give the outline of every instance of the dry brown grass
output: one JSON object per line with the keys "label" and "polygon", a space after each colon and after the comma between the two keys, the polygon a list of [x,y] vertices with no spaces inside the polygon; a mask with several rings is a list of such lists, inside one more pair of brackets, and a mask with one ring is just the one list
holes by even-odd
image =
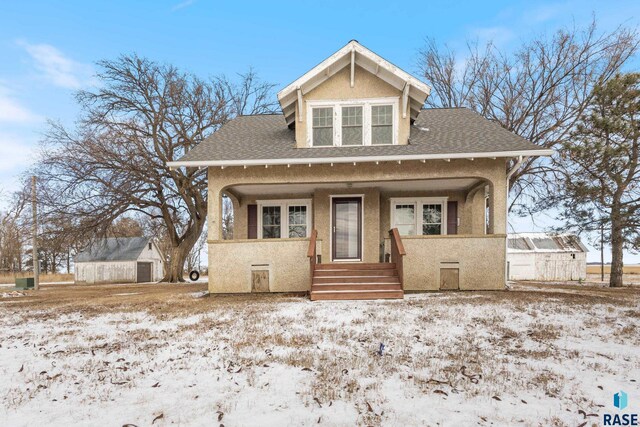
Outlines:
{"label": "dry brown grass", "polygon": [[[33,328],[31,345],[43,349],[43,358],[62,360],[85,353],[87,361],[45,384],[38,376],[28,380],[29,392],[17,386],[9,391],[4,403],[18,409],[43,393],[36,387],[63,381],[73,390],[82,388],[63,376],[73,374],[94,382],[98,391],[86,403],[118,398],[118,387],[137,387],[144,383],[137,372],[155,370],[166,375],[191,369],[202,360],[210,360],[207,371],[228,381],[236,387],[266,388],[262,373],[276,366],[287,366],[292,375],[305,375],[295,394],[307,408],[326,409],[336,402],[347,402],[359,414],[350,424],[371,425],[401,425],[399,421],[384,414],[394,409],[394,397],[385,388],[385,381],[398,381],[405,398],[447,399],[459,394],[498,405],[511,405],[520,401],[522,392],[548,403],[561,399],[576,414],[578,406],[569,400],[575,395],[591,400],[591,396],[570,389],[578,383],[570,370],[587,369],[607,375],[625,364],[638,368],[603,346],[585,356],[583,347],[575,348],[567,344],[592,339],[629,345],[640,345],[637,320],[640,289],[552,285],[526,283],[507,291],[434,293],[397,301],[343,303],[310,301],[304,295],[223,295],[194,298],[194,293],[206,290],[206,284],[46,285],[19,298],[0,298],[1,307],[13,324],[45,325],[60,321],[66,326],[57,333],[40,333],[47,328]],[[127,329],[126,335],[94,335],[86,345],[83,321],[115,313],[107,329]],[[234,394],[225,394],[216,403],[217,407],[231,413]],[[22,345],[25,338],[6,328],[4,338],[12,345]],[[375,354],[380,342],[389,344],[383,356]],[[543,419],[540,424],[567,424],[560,419]],[[98,361],[111,354],[111,365],[105,366]],[[579,407],[596,411],[594,403]],[[137,360],[116,362],[121,356]],[[206,345],[195,345],[196,340],[206,341]],[[580,323],[562,322],[578,318]],[[113,382],[126,382],[121,386],[112,386]],[[167,321],[155,330],[151,326]]]}
{"label": "dry brown grass", "polygon": [[[74,275],[72,274],[54,273],[56,274],[40,274],[40,282],[69,282],[74,280]],[[16,278],[26,278],[33,277],[33,273],[27,272],[19,273],[5,274],[7,273],[0,274],[0,284],[9,284],[14,283]]]}
{"label": "dry brown grass", "polygon": [[[623,265],[623,274],[640,274],[640,265]],[[601,265],[587,265],[587,274],[601,274]],[[611,265],[605,265],[604,268],[605,274],[610,274],[611,269]]]}

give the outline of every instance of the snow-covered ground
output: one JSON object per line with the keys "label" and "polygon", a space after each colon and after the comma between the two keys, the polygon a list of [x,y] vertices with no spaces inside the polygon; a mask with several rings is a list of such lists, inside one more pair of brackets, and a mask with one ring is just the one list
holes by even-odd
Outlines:
{"label": "snow-covered ground", "polygon": [[[150,301],[150,310],[93,306],[89,307],[0,304],[0,426],[62,425],[212,426],[363,425],[415,426],[422,425],[585,425],[600,424],[603,412],[612,412],[612,394],[625,389],[635,409],[640,398],[640,311],[637,293],[602,297],[530,290],[513,292],[411,294],[401,301],[312,302],[300,296],[206,297],[190,292],[175,297],[179,304]],[[139,290],[114,290],[113,299],[140,298]]]}

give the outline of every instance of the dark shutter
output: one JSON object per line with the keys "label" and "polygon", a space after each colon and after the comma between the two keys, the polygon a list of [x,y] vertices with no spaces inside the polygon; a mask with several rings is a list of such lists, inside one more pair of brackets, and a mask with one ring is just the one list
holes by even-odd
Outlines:
{"label": "dark shutter", "polygon": [[457,234],[458,224],[457,220],[458,216],[458,201],[449,201],[447,204],[447,234]]}
{"label": "dark shutter", "polygon": [[257,239],[257,226],[258,222],[257,213],[257,204],[250,204],[247,206],[248,212],[248,239]]}

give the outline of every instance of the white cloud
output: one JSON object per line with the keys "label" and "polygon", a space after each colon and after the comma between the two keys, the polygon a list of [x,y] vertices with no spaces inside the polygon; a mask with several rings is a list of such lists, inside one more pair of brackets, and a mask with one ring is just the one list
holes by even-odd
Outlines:
{"label": "white cloud", "polygon": [[0,133],[0,176],[4,182],[10,173],[17,173],[35,162],[36,158],[36,143],[35,138],[30,138],[13,133]]}
{"label": "white cloud", "polygon": [[185,8],[192,5],[195,1],[196,0],[185,0],[175,5],[171,8],[171,11],[174,12],[181,9]]}
{"label": "white cloud", "polygon": [[71,59],[64,55],[60,50],[53,46],[48,44],[31,44],[25,41],[18,41],[18,45],[24,48],[34,61],[37,69],[45,79],[58,86],[70,89],[78,89],[90,83],[93,72],[91,65],[78,62]]}
{"label": "white cloud", "polygon": [[39,116],[20,104],[11,94],[9,90],[0,83],[0,123],[30,123],[42,120],[42,117]]}
{"label": "white cloud", "polygon": [[497,46],[500,46],[506,44],[514,38],[515,34],[511,29],[503,26],[495,26],[491,27],[482,27],[471,29],[471,36],[477,39],[481,46],[490,42]]}

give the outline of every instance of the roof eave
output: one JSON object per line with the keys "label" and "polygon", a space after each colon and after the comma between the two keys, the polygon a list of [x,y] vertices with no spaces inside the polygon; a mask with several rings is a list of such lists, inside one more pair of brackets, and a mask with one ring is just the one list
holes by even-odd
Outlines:
{"label": "roof eave", "polygon": [[541,150],[527,150],[469,153],[427,154],[396,155],[390,156],[350,156],[338,157],[304,158],[266,159],[218,160],[181,161],[167,162],[167,166],[171,168],[186,167],[218,167],[249,166],[269,166],[306,164],[310,165],[315,164],[366,163],[371,162],[425,160],[479,159],[482,158],[509,158],[521,156],[551,156],[555,151],[547,149]]}

